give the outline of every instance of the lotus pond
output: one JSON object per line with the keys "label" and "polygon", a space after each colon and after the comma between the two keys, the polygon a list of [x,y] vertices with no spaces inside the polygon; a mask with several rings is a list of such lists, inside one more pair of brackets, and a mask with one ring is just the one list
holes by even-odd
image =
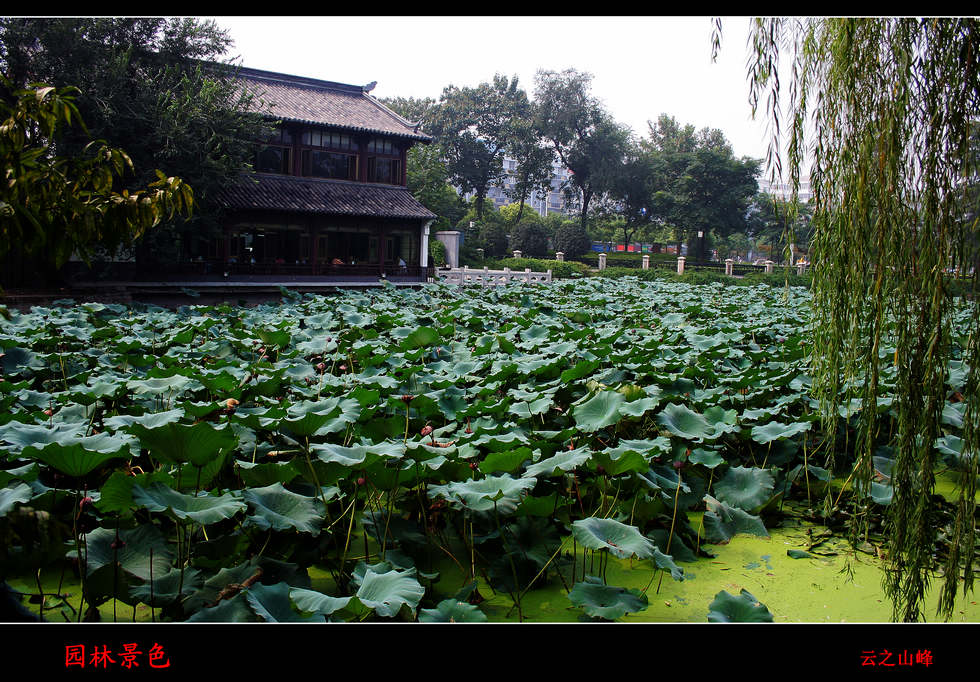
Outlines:
{"label": "lotus pond", "polygon": [[[891,611],[880,590],[880,522],[854,545],[843,540],[847,519],[858,512],[878,519],[891,498],[889,449],[884,441],[875,459],[876,483],[858,491],[848,479],[856,406],[841,411],[837,440],[823,439],[808,374],[808,291],[795,288],[735,287],[595,278],[537,287],[382,289],[324,297],[283,292],[282,304],[257,306],[186,306],[173,310],[65,301],[0,320],[0,578],[31,598],[24,605],[47,620],[234,621],[746,621],[888,621]],[[963,363],[952,361],[943,436],[934,443],[950,470],[939,477],[946,495],[961,460]],[[980,621],[980,610],[968,596],[956,611],[962,621]],[[887,416],[892,398],[886,371],[878,409]],[[964,305],[957,326],[976,313]],[[837,470],[824,468],[830,450]]]}

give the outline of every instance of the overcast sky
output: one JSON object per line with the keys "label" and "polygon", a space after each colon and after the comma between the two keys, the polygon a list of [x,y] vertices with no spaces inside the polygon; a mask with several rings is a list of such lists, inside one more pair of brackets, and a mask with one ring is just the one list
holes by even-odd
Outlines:
{"label": "overcast sky", "polygon": [[731,143],[736,155],[764,159],[767,145],[764,111],[757,122],[751,120],[746,69],[749,17],[723,17],[722,50],[715,64],[711,62],[711,17],[474,17],[376,17],[284,17],[270,17],[213,17],[219,26],[228,30],[235,45],[228,57],[238,56],[243,66],[351,84],[379,83],[372,94],[378,97],[429,97],[438,100],[445,86],[475,86],[492,79],[495,73],[518,77],[522,87],[533,98],[535,72],[540,69],[556,71],[572,68],[593,74],[593,91],[617,121],[630,127],[638,136],[647,135],[647,122],[666,112],[681,123],[720,129]]}

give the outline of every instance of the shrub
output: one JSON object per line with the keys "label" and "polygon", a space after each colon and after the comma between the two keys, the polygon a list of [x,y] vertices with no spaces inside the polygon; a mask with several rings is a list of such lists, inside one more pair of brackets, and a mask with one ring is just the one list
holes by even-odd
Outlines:
{"label": "shrub", "polygon": [[443,267],[446,263],[446,247],[442,242],[436,239],[431,239],[429,242],[429,252],[432,264],[436,267]]}
{"label": "shrub", "polygon": [[510,249],[519,250],[526,256],[533,258],[542,258],[548,254],[548,235],[543,225],[530,221],[523,221],[515,227],[510,236]]}
{"label": "shrub", "polygon": [[535,272],[544,272],[551,269],[553,279],[562,279],[588,276],[589,268],[583,264],[569,261],[562,261],[526,258],[508,258],[488,261],[484,265],[491,269],[498,269],[509,268],[513,270],[523,271],[528,268]]}
{"label": "shrub", "polygon": [[554,242],[555,250],[564,253],[566,259],[573,259],[589,252],[591,248],[591,241],[587,233],[578,222],[565,222],[556,230]]}

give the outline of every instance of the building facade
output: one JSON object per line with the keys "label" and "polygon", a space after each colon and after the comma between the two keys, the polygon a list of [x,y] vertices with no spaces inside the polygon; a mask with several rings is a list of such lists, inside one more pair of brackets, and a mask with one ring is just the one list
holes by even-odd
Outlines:
{"label": "building facade", "polygon": [[[572,172],[556,161],[552,164],[551,188],[547,194],[539,193],[534,193],[526,199],[526,204],[542,216],[557,213],[564,215],[574,215],[581,210],[581,202],[576,200],[568,201],[563,188],[567,186]],[[487,198],[492,201],[497,209],[514,202],[507,194],[514,189],[516,182],[515,175],[517,164],[515,159],[505,157],[503,161],[505,176],[502,186],[489,188]],[[472,198],[473,193],[469,193],[463,197],[467,199]]]}
{"label": "building facade", "polygon": [[224,189],[218,198],[227,216],[220,238],[208,242],[207,251],[196,256],[213,272],[228,277],[253,276],[284,276],[339,279],[391,278],[415,280],[427,277],[429,227],[436,216],[414,199],[406,186],[406,154],[411,145],[429,143],[432,139],[419,131],[419,126],[399,116],[368,94],[374,85],[358,86],[244,68],[237,74],[243,87],[252,92],[260,112],[277,122],[273,138],[256,143],[255,173]]}

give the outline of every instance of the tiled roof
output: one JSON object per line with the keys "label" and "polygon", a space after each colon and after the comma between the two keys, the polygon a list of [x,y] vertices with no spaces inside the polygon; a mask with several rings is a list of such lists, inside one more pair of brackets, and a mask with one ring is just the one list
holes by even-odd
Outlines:
{"label": "tiled roof", "polygon": [[416,200],[405,187],[391,185],[265,174],[255,174],[251,178],[245,177],[235,184],[226,186],[219,195],[218,201],[227,208],[234,210],[267,210],[338,215],[429,220],[438,217]]}
{"label": "tiled roof", "polygon": [[415,123],[408,121],[386,107],[367,93],[366,86],[351,85],[246,68],[240,68],[236,75],[257,98],[257,111],[290,121],[335,126],[350,130],[382,133],[425,142],[431,141],[431,137],[418,131]]}

